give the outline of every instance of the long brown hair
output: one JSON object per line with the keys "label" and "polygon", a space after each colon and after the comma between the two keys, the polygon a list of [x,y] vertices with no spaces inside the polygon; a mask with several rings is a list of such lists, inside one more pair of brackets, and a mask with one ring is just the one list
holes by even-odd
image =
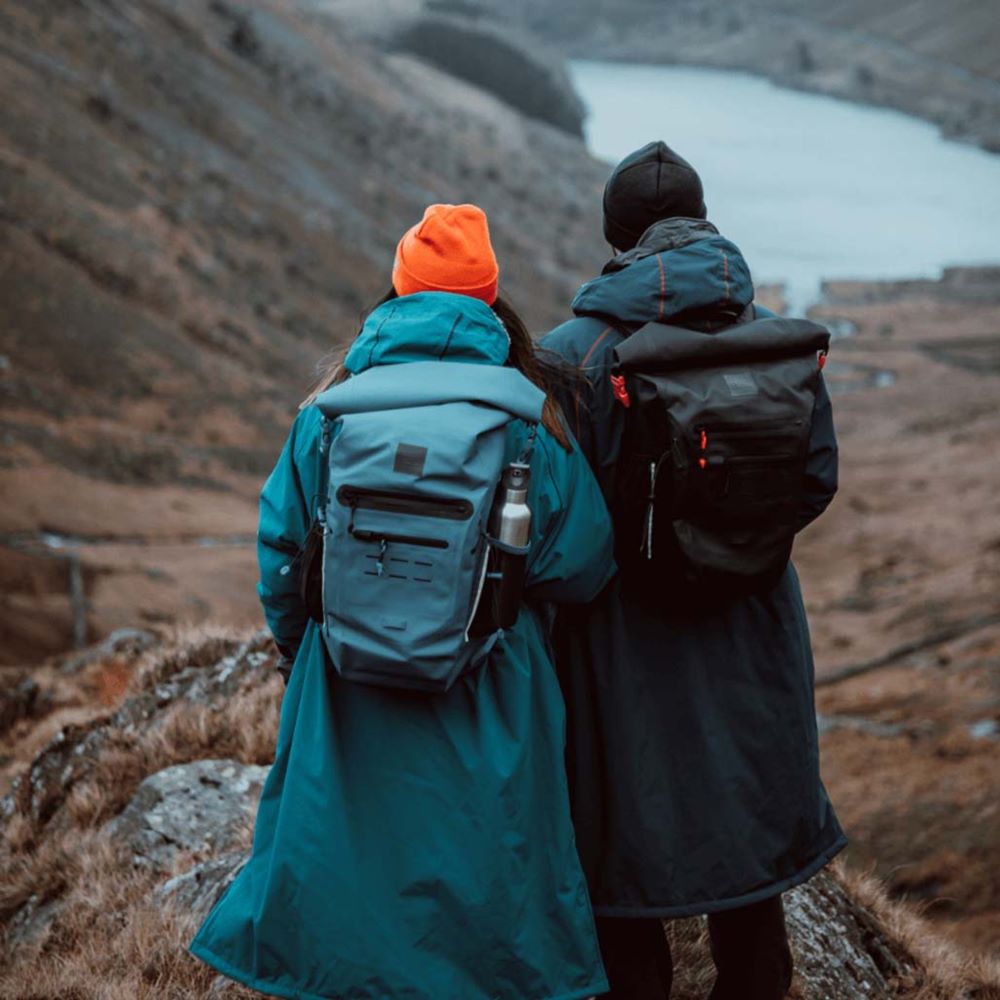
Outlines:
{"label": "long brown hair", "polygon": [[[560,361],[555,356],[545,357],[540,353],[523,321],[511,304],[499,295],[491,308],[508,332],[510,343],[508,363],[546,394],[541,423],[567,452],[572,448],[561,410],[554,394],[557,387],[574,384],[579,378],[578,372]],[[317,366],[318,378],[300,408],[310,406],[323,391],[345,380],[350,373],[343,364],[349,347],[326,356]],[[369,315],[380,306],[398,297],[395,289],[391,289],[361,315],[362,326]]]}

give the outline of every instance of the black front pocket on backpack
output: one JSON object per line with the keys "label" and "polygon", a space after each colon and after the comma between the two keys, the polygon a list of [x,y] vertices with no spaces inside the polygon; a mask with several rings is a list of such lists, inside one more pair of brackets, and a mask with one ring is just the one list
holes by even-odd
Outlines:
{"label": "black front pocket on backpack", "polygon": [[721,518],[736,523],[745,523],[782,515],[783,508],[797,495],[801,470],[799,437],[785,424],[778,425],[726,426],[705,426],[696,431],[693,451],[691,499],[696,509],[700,508],[700,520]]}
{"label": "black front pocket on backpack", "polygon": [[795,428],[789,429],[787,424],[775,425],[752,425],[744,427],[729,425],[707,425],[696,429],[694,437],[694,452],[697,465],[703,469],[729,462],[772,462],[793,461],[798,455],[800,450],[800,438]]}

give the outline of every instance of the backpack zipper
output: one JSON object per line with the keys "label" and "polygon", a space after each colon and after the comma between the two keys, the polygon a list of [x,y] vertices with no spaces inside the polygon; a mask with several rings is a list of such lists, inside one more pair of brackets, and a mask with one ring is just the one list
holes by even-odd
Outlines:
{"label": "backpack zipper", "polygon": [[385,553],[385,548],[388,543],[406,544],[430,548],[445,549],[449,548],[449,544],[446,540],[381,531],[355,528],[352,520],[348,527],[348,532],[355,538],[363,542],[378,541],[384,543],[380,555],[380,559]]}
{"label": "backpack zipper", "polygon": [[744,426],[734,426],[730,424],[710,424],[698,425],[695,429],[695,435],[698,440],[703,433],[721,434],[735,436],[769,436],[774,435],[792,437],[796,428],[803,426],[803,420],[795,420],[790,423],[786,421],[779,422],[775,421]]}
{"label": "backpack zipper", "polygon": [[649,491],[647,499],[647,507],[643,530],[643,538],[640,548],[640,552],[645,552],[647,560],[653,560],[653,543],[656,485],[660,468],[667,456],[667,452],[657,460],[649,462]]}
{"label": "backpack zipper", "polygon": [[468,500],[434,496],[420,496],[392,491],[372,490],[343,484],[337,491],[337,500],[344,506],[354,509],[365,509],[393,513],[453,520],[467,520],[473,515],[473,504]]}
{"label": "backpack zipper", "polygon": [[[709,455],[709,442],[735,438],[744,441],[756,438],[768,438],[773,441],[793,440],[792,435],[788,433],[788,423],[747,427],[735,427],[724,425],[702,425],[695,429],[698,456],[697,464],[700,469],[705,470],[711,465],[735,464],[774,461],[788,461],[795,458],[795,453],[787,451],[756,455]],[[772,430],[783,430],[785,434],[773,434]],[[795,425],[801,425],[801,421],[797,421]]]}

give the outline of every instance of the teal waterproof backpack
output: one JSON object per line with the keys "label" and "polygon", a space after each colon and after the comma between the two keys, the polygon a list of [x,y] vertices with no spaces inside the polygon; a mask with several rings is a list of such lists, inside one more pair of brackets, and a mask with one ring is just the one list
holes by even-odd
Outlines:
{"label": "teal waterproof backpack", "polygon": [[316,402],[324,417],[324,492],[317,500],[317,522],[322,541],[319,613],[325,642],[333,667],[343,678],[382,686],[432,691],[446,691],[463,673],[483,663],[502,631],[480,613],[496,543],[489,531],[495,496],[507,461],[508,424],[517,417],[534,426],[540,419],[545,395],[519,372],[511,368],[443,361],[374,366],[323,393]]}

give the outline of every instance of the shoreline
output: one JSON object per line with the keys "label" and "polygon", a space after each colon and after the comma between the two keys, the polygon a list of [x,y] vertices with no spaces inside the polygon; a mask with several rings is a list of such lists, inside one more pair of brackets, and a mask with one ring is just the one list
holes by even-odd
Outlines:
{"label": "shoreline", "polygon": [[612,23],[597,4],[582,3],[567,12],[517,10],[514,15],[567,60],[624,61],[745,72],[787,88],[899,111],[937,125],[945,138],[967,143],[993,153],[1000,153],[1000,76],[987,76],[951,60],[916,51],[887,34],[877,35],[858,26],[840,25],[762,5],[749,12],[704,11],[690,5],[651,14],[648,7],[638,7],[629,21],[629,0],[623,0]]}
{"label": "shoreline", "polygon": [[[956,123],[951,109],[935,113],[923,107],[919,100],[909,101],[891,94],[877,99],[865,87],[852,88],[847,80],[817,78],[745,65],[727,60],[711,61],[700,58],[688,59],[677,57],[655,58],[652,53],[637,53],[628,46],[619,51],[596,53],[588,47],[563,53],[567,62],[584,61],[599,63],[623,63],[653,67],[667,67],[732,73],[770,82],[777,87],[870,108],[892,111],[934,126],[945,140],[972,146],[990,154],[1000,155],[1000,83],[969,75],[969,81],[996,88],[995,122],[983,131],[966,130]],[[959,67],[949,68],[964,74]]]}

